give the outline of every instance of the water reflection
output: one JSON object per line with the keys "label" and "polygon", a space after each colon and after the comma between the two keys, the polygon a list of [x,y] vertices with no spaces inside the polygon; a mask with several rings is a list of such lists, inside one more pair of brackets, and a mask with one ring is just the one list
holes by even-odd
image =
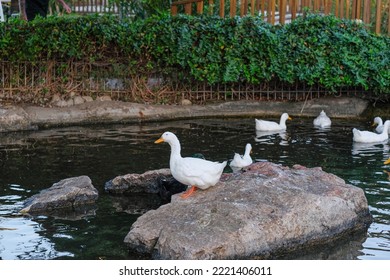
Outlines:
{"label": "water reflection", "polygon": [[272,145],[276,143],[283,146],[287,146],[288,144],[289,137],[286,131],[260,131],[256,130],[256,135],[255,140],[257,143],[266,144]]}
{"label": "water reflection", "polygon": [[[331,246],[285,258],[340,259],[390,259],[389,229],[390,219],[390,183],[388,179],[390,168],[382,163],[390,157],[388,143],[369,145],[352,143],[352,127],[365,127],[365,122],[334,120],[330,129],[314,128],[310,119],[300,119],[296,117],[289,125],[286,131],[273,133],[260,133],[255,130],[253,119],[207,119],[131,125],[118,125],[62,128],[29,132],[0,134],[0,230],[0,258],[7,259],[132,259],[140,256],[131,255],[123,245],[123,239],[138,216],[146,211],[160,207],[159,197],[137,195],[130,197],[111,196],[104,192],[104,183],[117,176],[132,173],[142,173],[149,170],[169,167],[169,149],[152,143],[165,131],[172,131],[178,136],[182,144],[182,154],[187,157],[200,152],[209,160],[218,161],[231,160],[234,154],[249,142],[253,148],[252,158],[258,161],[269,161],[289,166],[299,164],[311,167],[321,166],[324,170],[335,174],[365,191],[374,220],[366,235],[352,235],[336,246]],[[18,214],[23,200],[65,178],[88,174],[100,194],[96,208],[79,216],[70,217],[61,215],[29,217],[23,217]]]}
{"label": "water reflection", "polygon": [[389,154],[389,146],[387,142],[385,143],[361,143],[353,142],[352,151],[352,155],[368,156],[372,156],[379,152],[383,152],[384,157]]}

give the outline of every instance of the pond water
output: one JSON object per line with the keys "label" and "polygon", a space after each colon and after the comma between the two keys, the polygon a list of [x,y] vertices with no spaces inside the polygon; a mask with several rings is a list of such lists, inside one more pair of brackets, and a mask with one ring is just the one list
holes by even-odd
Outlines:
{"label": "pond water", "polygon": [[[161,202],[156,195],[140,195],[136,197],[119,197],[104,193],[104,184],[115,176],[168,167],[170,149],[168,144],[154,145],[154,141],[165,131],[171,131],[177,134],[182,144],[182,154],[186,156],[201,152],[208,160],[221,161],[232,158],[235,152],[243,153],[246,142],[253,145],[252,158],[258,161],[269,161],[289,166],[299,164],[311,167],[321,166],[325,171],[336,174],[348,182],[363,189],[367,197],[374,220],[366,233],[350,236],[332,245],[322,247],[311,252],[301,252],[284,258],[309,259],[390,259],[390,186],[389,175],[390,167],[382,163],[390,157],[389,142],[373,145],[357,145],[352,142],[352,127],[371,131],[370,121],[344,120],[334,119],[331,129],[321,130],[313,127],[311,118],[297,118],[288,122],[287,132],[281,134],[265,135],[256,134],[253,118],[237,119],[205,119],[131,125],[113,125],[63,128],[26,132],[0,134],[0,259],[137,259],[142,257],[131,253],[125,247],[123,241],[132,224],[141,213],[159,206]],[[19,212],[25,199],[63,179],[81,175],[88,175],[100,194],[97,206],[84,216],[37,216],[33,217],[21,216]],[[230,172],[228,166],[225,171]]]}

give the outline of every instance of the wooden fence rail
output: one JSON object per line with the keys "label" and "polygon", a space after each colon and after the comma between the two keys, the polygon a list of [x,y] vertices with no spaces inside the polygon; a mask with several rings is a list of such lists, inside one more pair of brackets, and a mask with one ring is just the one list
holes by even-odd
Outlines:
{"label": "wooden fence rail", "polygon": [[171,14],[175,15],[180,12],[188,14],[203,14],[206,9],[209,14],[217,14],[222,17],[228,16],[232,17],[236,16],[257,15],[264,17],[264,19],[272,24],[284,24],[289,22],[305,12],[305,10],[327,14],[331,13],[340,18],[361,20],[365,23],[371,26],[376,33],[386,33],[390,35],[390,0],[180,0],[178,1],[173,1],[171,5]]}

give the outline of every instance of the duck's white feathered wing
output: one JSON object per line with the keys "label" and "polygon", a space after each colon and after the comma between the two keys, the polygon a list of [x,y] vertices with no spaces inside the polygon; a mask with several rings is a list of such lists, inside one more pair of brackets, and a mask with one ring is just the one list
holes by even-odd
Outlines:
{"label": "duck's white feathered wing", "polygon": [[235,167],[242,167],[243,165],[243,158],[240,154],[236,153],[235,152],[233,159],[230,163],[230,166]]}
{"label": "duck's white feathered wing", "polygon": [[222,163],[209,161],[201,159],[195,158],[185,157],[187,158],[181,158],[172,163],[170,167],[173,177],[180,182],[187,185],[191,186],[195,186],[201,189],[206,189],[209,187],[213,186],[218,182],[227,163],[226,161]]}
{"label": "duck's white feathered wing", "polygon": [[261,131],[275,131],[280,130],[282,129],[280,125],[278,123],[270,121],[262,120],[255,119],[256,123],[256,130]]}

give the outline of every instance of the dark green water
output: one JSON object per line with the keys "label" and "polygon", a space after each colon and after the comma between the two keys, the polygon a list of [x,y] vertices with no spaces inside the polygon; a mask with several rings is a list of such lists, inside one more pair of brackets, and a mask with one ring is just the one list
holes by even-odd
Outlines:
{"label": "dark green water", "polygon": [[[142,173],[148,170],[168,167],[170,149],[167,144],[152,144],[165,131],[171,131],[177,134],[182,144],[182,154],[186,156],[200,152],[208,159],[216,161],[232,159],[234,152],[244,153],[245,144],[249,142],[253,147],[252,158],[258,161],[270,161],[289,166],[300,164],[310,167],[321,166],[326,171],[336,174],[348,182],[362,188],[366,194],[374,220],[367,233],[351,236],[331,246],[321,248],[315,252],[302,252],[287,258],[342,259],[390,259],[390,182],[384,170],[390,171],[390,167],[382,164],[390,155],[388,143],[373,145],[357,145],[352,142],[352,127],[370,130],[370,119],[366,122],[334,119],[332,128],[327,130],[314,129],[311,118],[295,118],[288,124],[287,133],[270,135],[256,135],[254,119],[217,119],[193,120],[137,125],[119,125],[63,128],[29,132],[0,134],[0,259],[136,259],[140,257],[132,254],[124,247],[123,240],[131,225],[142,212],[159,207],[159,198],[150,194],[132,198],[111,196],[104,192],[104,183],[118,175],[130,173]],[[101,194],[96,209],[92,209],[89,214],[81,217],[49,217],[45,216],[27,217],[18,214],[23,200],[65,178],[87,174]]]}

